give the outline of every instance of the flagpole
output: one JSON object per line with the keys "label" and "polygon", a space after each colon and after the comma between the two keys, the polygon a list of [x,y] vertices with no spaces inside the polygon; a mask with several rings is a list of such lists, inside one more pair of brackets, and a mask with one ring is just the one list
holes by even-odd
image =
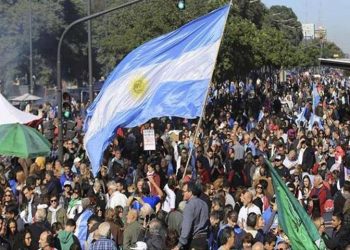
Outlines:
{"label": "flagpole", "polygon": [[209,91],[211,84],[210,82],[206,91],[206,95],[204,104],[203,104],[200,117],[195,131],[194,138],[192,140],[193,145],[190,149],[188,157],[185,168],[183,175],[183,179],[185,177],[188,166],[191,159],[194,146],[195,141],[198,136],[199,130],[200,127],[202,122],[206,105],[209,94]]}
{"label": "flagpole", "polygon": [[[201,124],[202,123],[205,109],[208,99],[209,95],[209,91],[212,84],[212,82],[211,80],[210,82],[206,91],[206,95],[205,100],[203,104],[199,119],[194,136],[192,140],[193,145],[190,149],[184,171],[182,179],[184,179],[189,163],[191,159],[195,141],[198,136],[199,131]],[[224,31],[226,29],[223,29],[223,32],[221,37],[220,46],[219,46],[217,55],[215,61],[215,65],[217,64],[218,56],[219,51],[222,44]],[[211,79],[212,80],[215,68],[214,66],[212,71],[211,78]],[[229,13],[230,9],[229,10],[227,14],[225,25],[226,27],[227,20]],[[231,9],[232,4],[232,0],[230,0],[230,7]]]}

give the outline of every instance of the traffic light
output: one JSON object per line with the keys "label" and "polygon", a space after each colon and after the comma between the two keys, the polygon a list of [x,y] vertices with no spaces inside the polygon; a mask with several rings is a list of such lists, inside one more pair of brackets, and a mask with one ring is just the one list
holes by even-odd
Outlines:
{"label": "traffic light", "polygon": [[64,94],[63,92],[63,96],[62,111],[62,115],[64,120],[67,120],[72,119],[72,112],[71,99],[71,95],[70,97],[69,93],[65,92]]}
{"label": "traffic light", "polygon": [[187,7],[186,6],[185,0],[178,0],[177,7],[179,10],[183,10]]}

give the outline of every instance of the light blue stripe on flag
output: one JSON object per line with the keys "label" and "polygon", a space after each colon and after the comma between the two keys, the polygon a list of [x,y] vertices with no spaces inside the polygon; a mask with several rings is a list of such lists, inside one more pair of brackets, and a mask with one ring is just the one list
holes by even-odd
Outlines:
{"label": "light blue stripe on flag", "polygon": [[115,129],[119,127],[134,127],[144,123],[153,117],[176,116],[188,118],[194,118],[200,115],[201,108],[204,104],[207,88],[212,76],[222,36],[230,7],[226,5],[185,25],[177,30],[147,42],[134,50],[115,68],[106,81],[100,93],[88,110],[85,122],[85,132],[84,144],[91,163],[94,175],[98,173],[103,152],[114,135]]}
{"label": "light blue stripe on flag", "polygon": [[312,101],[312,107],[314,113],[315,111],[315,110],[318,105],[320,101],[320,96],[319,94],[315,83],[313,83],[312,98],[313,98]]}
{"label": "light blue stripe on flag", "polygon": [[88,250],[86,249],[85,248],[85,243],[87,239],[88,231],[88,227],[87,222],[90,217],[93,213],[90,209],[86,209],[79,217],[77,220],[76,225],[76,230],[74,234],[78,238],[81,245],[82,250]]}

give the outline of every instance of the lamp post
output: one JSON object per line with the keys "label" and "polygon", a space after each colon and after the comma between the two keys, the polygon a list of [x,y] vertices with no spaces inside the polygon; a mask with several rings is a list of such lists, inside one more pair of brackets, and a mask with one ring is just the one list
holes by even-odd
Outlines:
{"label": "lamp post", "polygon": [[135,4],[145,0],[135,0],[130,2],[117,6],[113,8],[89,15],[85,17],[79,19],[73,22],[66,27],[61,36],[59,40],[57,51],[57,90],[58,112],[58,154],[59,160],[63,161],[63,135],[62,112],[62,92],[61,69],[61,49],[63,40],[67,32],[74,26],[80,23],[88,21],[98,17],[109,13]]}
{"label": "lamp post", "polygon": [[29,77],[30,89],[29,89],[31,94],[33,94],[34,89],[33,82],[33,68],[32,43],[32,0],[29,0]]}
{"label": "lamp post", "polygon": [[[89,94],[89,98],[91,104],[93,100],[93,89],[92,64],[92,50],[91,31],[91,20],[86,21],[88,22],[88,72]],[[91,0],[87,0],[87,15],[90,16],[91,14]]]}

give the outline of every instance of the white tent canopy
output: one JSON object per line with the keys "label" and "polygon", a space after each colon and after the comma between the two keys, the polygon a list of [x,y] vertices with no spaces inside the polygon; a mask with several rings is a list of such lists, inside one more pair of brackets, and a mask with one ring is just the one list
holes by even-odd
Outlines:
{"label": "white tent canopy", "polygon": [[41,99],[43,98],[33,95],[32,95],[28,93],[27,93],[25,94],[24,94],[20,96],[10,99],[12,101],[24,102],[27,101],[36,101]]}
{"label": "white tent canopy", "polygon": [[21,111],[12,105],[0,94],[0,125],[6,124],[17,123],[25,124],[33,121],[36,120],[40,119],[40,117]]}

